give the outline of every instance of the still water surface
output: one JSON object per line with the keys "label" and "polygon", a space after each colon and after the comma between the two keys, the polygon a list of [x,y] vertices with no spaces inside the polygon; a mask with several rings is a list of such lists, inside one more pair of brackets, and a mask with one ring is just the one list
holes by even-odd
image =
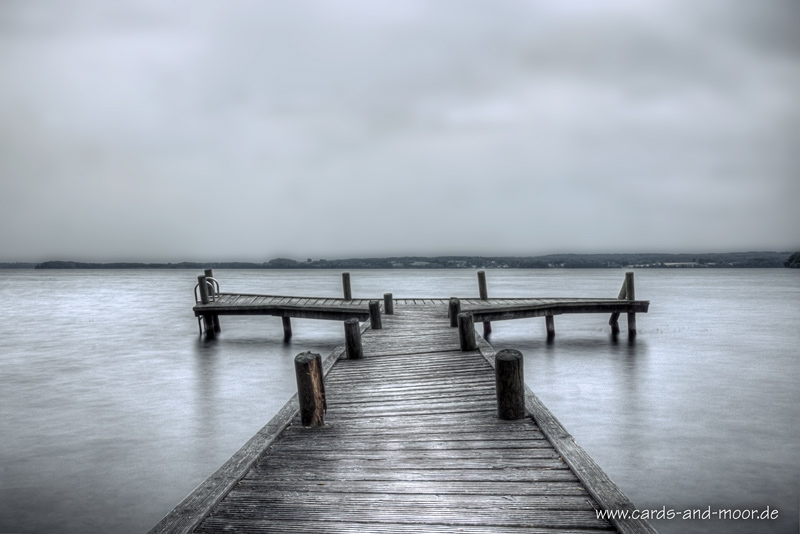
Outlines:
{"label": "still water surface", "polygon": [[[5,304],[0,331],[0,532],[136,533],[145,532],[257,432],[294,392],[293,355],[306,349],[326,354],[344,339],[339,322],[294,320],[292,342],[283,343],[280,319],[264,317],[222,317],[222,337],[210,343],[201,339],[191,310],[196,273],[189,271],[0,271],[0,298]],[[639,337],[631,345],[624,334],[615,342],[610,338],[605,315],[556,317],[556,341],[547,344],[542,319],[495,322],[490,342],[497,348],[517,348],[525,354],[526,381],[556,416],[640,509],[778,509],[778,521],[654,521],[660,532],[797,532],[800,494],[800,364],[800,272],[777,270],[643,270],[636,272],[636,298],[651,300],[650,313],[638,316]],[[489,270],[487,274],[490,296],[615,297],[623,280],[622,270]],[[477,295],[476,273],[467,270],[352,271],[354,297],[377,298],[389,291],[397,297]],[[339,297],[341,275],[335,271],[215,271],[224,291]]]}

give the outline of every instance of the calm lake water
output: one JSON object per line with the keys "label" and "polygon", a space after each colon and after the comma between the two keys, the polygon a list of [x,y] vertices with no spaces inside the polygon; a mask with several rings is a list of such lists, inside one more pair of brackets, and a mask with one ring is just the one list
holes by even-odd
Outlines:
{"label": "calm lake water", "polygon": [[[196,271],[0,271],[0,300],[5,303],[0,329],[0,532],[145,533],[265,424],[294,392],[293,356],[306,349],[325,354],[344,340],[339,322],[293,320],[294,338],[285,345],[279,318],[222,317],[223,333],[217,341],[202,341],[192,311]],[[547,344],[543,319],[495,322],[490,341],[496,348],[517,348],[525,354],[526,381],[577,440],[640,509],[777,509],[778,521],[665,520],[652,522],[660,532],[797,532],[800,491],[800,272],[793,270],[661,270],[636,271],[636,298],[651,300],[650,313],[637,316],[639,335],[631,345],[624,332],[616,342],[610,338],[606,315],[556,317],[556,340]],[[487,276],[490,296],[616,297],[624,277],[622,270],[489,270]],[[379,298],[387,291],[398,297],[478,296],[476,274],[471,270],[353,271],[353,296]],[[224,291],[340,297],[338,271],[215,270]]]}

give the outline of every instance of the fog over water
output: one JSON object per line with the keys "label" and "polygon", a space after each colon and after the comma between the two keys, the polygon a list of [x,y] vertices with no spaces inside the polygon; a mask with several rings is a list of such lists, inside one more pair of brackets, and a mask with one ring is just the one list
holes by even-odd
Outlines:
{"label": "fog over water", "polygon": [[46,0],[35,2],[9,0],[0,4],[0,261],[84,260],[101,261],[265,260],[279,255],[295,258],[422,254],[535,254],[558,252],[793,250],[797,248],[798,155],[800,68],[797,25],[800,9],[795,1],[586,0],[469,2],[259,2]]}

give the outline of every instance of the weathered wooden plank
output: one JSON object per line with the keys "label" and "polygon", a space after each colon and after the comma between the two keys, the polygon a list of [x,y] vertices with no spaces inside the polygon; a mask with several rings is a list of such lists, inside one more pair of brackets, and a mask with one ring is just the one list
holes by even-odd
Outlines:
{"label": "weathered wooden plank", "polygon": [[[520,509],[509,506],[500,511],[474,509],[470,511],[464,508],[453,510],[445,508],[426,510],[424,514],[419,510],[415,512],[413,508],[396,506],[391,501],[378,508],[350,503],[345,508],[319,505],[303,507],[302,513],[298,513],[297,506],[290,503],[273,502],[269,506],[270,513],[266,515],[255,501],[252,505],[243,499],[239,499],[245,501],[239,506],[222,507],[214,514],[217,519],[229,518],[243,523],[248,520],[258,521],[263,519],[291,521],[301,518],[326,520],[332,522],[348,520],[360,522],[380,528],[381,523],[447,524],[452,526],[473,525],[519,526],[531,528],[568,528],[607,529],[609,525],[605,520],[599,520],[594,510],[554,510]],[[236,496],[241,496],[243,492],[237,492]]]}
{"label": "weathered wooden plank", "polygon": [[484,321],[488,319],[494,321],[546,316],[550,315],[596,313],[646,313],[649,306],[649,301],[614,301],[605,302],[570,302],[555,304],[546,304],[526,306],[519,306],[504,308],[482,308],[468,309],[473,315],[475,321]]}
{"label": "weathered wooden plank", "polygon": [[[526,409],[533,417],[541,429],[598,503],[603,509],[625,511],[632,511],[636,509],[631,502],[585,451],[577,443],[561,424],[530,389],[526,385]],[[627,534],[656,533],[655,529],[646,521],[638,519],[616,519],[612,522],[621,533]],[[496,351],[480,337],[478,341],[480,351],[491,365]]]}
{"label": "weathered wooden plank", "polygon": [[[290,523],[280,520],[263,519],[240,524],[226,519],[209,518],[208,522],[198,529],[198,533],[210,532],[215,533],[227,529],[237,532],[283,534],[363,534],[374,530],[372,524],[360,522],[295,519]],[[429,523],[410,524],[396,523],[382,523],[377,531],[401,534],[449,534],[453,533],[468,534],[554,534],[552,528],[534,528],[527,526],[506,526],[490,525],[486,526],[464,525],[457,526]],[[597,529],[569,529],[558,529],[558,534],[597,534]]]}
{"label": "weathered wooden plank", "polygon": [[[577,510],[592,511],[597,510],[585,495],[524,495],[511,497],[507,495],[465,495],[443,494],[432,499],[429,495],[419,494],[370,493],[350,493],[347,498],[348,502],[362,506],[383,506],[390,502],[402,506],[418,506],[421,510],[444,508],[452,510],[466,506],[475,510],[492,511],[514,507],[519,510]],[[259,491],[245,482],[241,488],[236,488],[233,492],[241,492],[243,498],[247,499],[257,495],[265,503],[294,503],[304,505],[318,505],[322,506],[341,505],[342,496],[335,493],[316,492],[305,494],[288,491]]]}
{"label": "weathered wooden plank", "polygon": [[294,470],[301,472],[313,472],[317,475],[324,476],[344,470],[358,473],[359,478],[366,470],[379,476],[382,473],[402,477],[405,472],[420,472],[462,475],[466,474],[485,480],[497,480],[496,473],[502,472],[506,478],[510,473],[514,473],[519,477],[525,475],[531,470],[541,469],[550,471],[570,469],[560,458],[543,458],[507,459],[496,453],[495,458],[453,459],[441,458],[424,460],[417,458],[397,457],[367,460],[362,457],[356,458],[339,458],[326,461],[320,460],[316,456],[300,455],[268,455],[259,464],[259,469],[274,469],[275,473],[290,472]]}
{"label": "weathered wooden plank", "polygon": [[[424,462],[429,461],[484,460],[497,458],[497,452],[493,449],[451,449],[449,450],[414,450],[392,451],[392,456],[401,459]],[[314,455],[320,462],[351,458],[367,461],[378,460],[384,460],[387,456],[386,451],[366,451],[346,449],[340,450],[314,450]],[[551,447],[503,449],[503,458],[513,462],[541,458],[557,458],[561,456]],[[282,451],[273,449],[268,453],[277,457],[293,456],[295,451]]]}
{"label": "weathered wooden plank", "polygon": [[[215,472],[185,498],[169,513],[150,530],[148,534],[189,534],[211,510],[250,469],[261,455],[277,440],[281,433],[297,415],[299,410],[297,395],[294,395],[264,427]],[[345,350],[343,345],[334,349],[323,361],[323,374],[327,374]]]}
{"label": "weathered wooden plank", "polygon": [[493,381],[483,377],[478,377],[469,379],[463,378],[456,383],[448,382],[444,384],[442,380],[436,379],[420,380],[419,384],[395,383],[388,383],[374,382],[370,384],[355,384],[344,381],[333,380],[326,382],[334,385],[339,389],[332,394],[332,399],[338,399],[340,394],[344,396],[365,394],[384,395],[394,395],[401,396],[406,394],[411,395],[433,392],[461,392],[465,388],[495,387]]}
{"label": "weathered wooden plank", "polygon": [[[443,392],[439,388],[413,393],[399,394],[395,392],[389,393],[374,393],[369,390],[350,390],[348,396],[334,396],[329,398],[328,403],[330,407],[354,405],[361,405],[365,402],[370,403],[395,403],[399,404],[415,402],[425,402],[433,400],[458,400],[481,399],[491,402],[495,397],[495,392],[490,387],[486,387],[474,393],[458,388]],[[356,391],[360,392],[359,400],[352,400]]]}
{"label": "weathered wooden plank", "polygon": [[[547,440],[527,440],[523,439],[511,440],[463,441],[454,441],[438,440],[407,442],[388,441],[383,443],[366,440],[365,441],[355,439],[338,441],[331,440],[327,442],[307,440],[302,442],[296,442],[288,441],[280,445],[285,450],[309,451],[316,450],[336,450],[343,446],[363,451],[402,451],[417,450],[421,451],[436,450],[516,449],[539,448],[547,448],[551,446]],[[334,420],[331,424],[337,424]],[[332,417],[327,418],[332,421]]]}
{"label": "weathered wooden plank", "polygon": [[299,493],[319,492],[332,493],[380,493],[434,495],[470,495],[545,496],[549,495],[562,496],[572,495],[590,497],[586,489],[578,480],[539,482],[535,484],[529,482],[487,481],[477,484],[471,481],[441,481],[425,483],[414,481],[358,481],[326,480],[323,485],[317,481],[297,480],[263,480],[243,479],[238,485],[275,491],[295,491]]}
{"label": "weathered wooden plank", "polygon": [[440,441],[459,442],[457,441],[473,442],[497,441],[498,448],[503,448],[503,443],[512,442],[516,445],[520,442],[546,439],[540,431],[533,429],[533,425],[529,425],[523,430],[507,430],[501,425],[493,426],[470,426],[459,431],[434,429],[420,425],[416,427],[407,427],[400,430],[392,428],[375,428],[375,432],[367,433],[353,432],[350,427],[340,427],[328,425],[310,431],[303,427],[288,427],[282,438],[286,443],[305,442],[311,443],[318,442],[322,444],[329,442],[352,440],[364,442],[384,443],[395,442],[410,444],[418,442]]}

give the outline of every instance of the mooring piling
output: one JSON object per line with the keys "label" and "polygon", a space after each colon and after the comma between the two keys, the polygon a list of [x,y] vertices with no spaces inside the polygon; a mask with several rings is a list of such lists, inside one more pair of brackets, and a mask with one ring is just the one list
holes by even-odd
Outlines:
{"label": "mooring piling", "polygon": [[[207,283],[207,278],[205,274],[203,275],[198,275],[198,287],[201,304],[207,304],[210,302]],[[216,331],[214,326],[213,315],[206,313],[202,315],[202,317],[204,330],[208,338],[213,339],[215,336]]]}
{"label": "mooring piling", "polygon": [[[484,301],[488,300],[488,293],[486,280],[485,271],[482,270],[477,272],[478,278],[480,299]],[[488,336],[491,332],[491,321],[484,321],[483,326],[484,336]]]}
{"label": "mooring piling", "polygon": [[327,408],[323,377],[322,361],[319,354],[308,352],[302,352],[295,357],[295,366],[301,422],[304,427],[317,427],[325,425],[323,415]]}
{"label": "mooring piling", "polygon": [[284,335],[284,340],[287,341],[292,338],[292,331],[291,318],[286,316],[281,317]]}
{"label": "mooring piling", "polygon": [[460,347],[462,351],[472,351],[477,349],[477,345],[475,337],[473,314],[467,312],[460,312],[457,316],[459,339]]}
{"label": "mooring piling", "polygon": [[348,301],[352,300],[351,284],[350,277],[350,272],[342,272],[343,294],[344,301]]}
{"label": "mooring piling", "polygon": [[520,351],[512,349],[505,349],[496,352],[495,359],[496,392],[497,398],[498,418],[505,420],[518,420],[525,417],[525,390],[523,360],[523,356]]}
{"label": "mooring piling", "polygon": [[374,300],[369,302],[370,326],[373,329],[381,329],[382,325],[380,307],[380,301]]}
{"label": "mooring piling", "polygon": [[451,297],[449,301],[448,310],[448,314],[450,321],[450,327],[458,327],[458,315],[461,311],[461,307],[459,299],[455,297]]}
{"label": "mooring piling", "polygon": [[362,359],[364,355],[358,318],[344,320],[346,354],[348,359]]}
{"label": "mooring piling", "polygon": [[[213,269],[209,268],[204,270],[204,273],[206,277],[206,282],[212,289],[214,292],[216,280],[213,274]],[[213,330],[216,332],[221,332],[221,327],[219,318],[218,314],[212,314],[211,318],[213,325]]]}
{"label": "mooring piling", "polygon": [[547,335],[547,339],[550,340],[554,339],[555,336],[554,317],[553,315],[545,315],[545,322]]}
{"label": "mooring piling", "polygon": [[[635,300],[634,279],[634,272],[626,272],[625,276],[626,296],[626,300]],[[630,311],[627,315],[627,319],[628,333],[629,337],[636,337],[636,314]]]}

